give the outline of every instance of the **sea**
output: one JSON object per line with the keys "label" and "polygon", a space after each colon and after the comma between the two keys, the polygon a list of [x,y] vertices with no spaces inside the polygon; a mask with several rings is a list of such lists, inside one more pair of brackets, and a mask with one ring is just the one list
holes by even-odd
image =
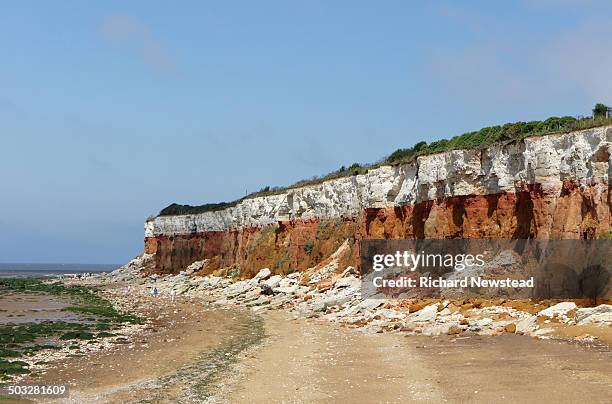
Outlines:
{"label": "sea", "polygon": [[61,264],[53,263],[49,264],[33,263],[0,263],[0,278],[29,277],[35,277],[56,276],[62,274],[66,275],[71,274],[96,273],[109,272],[119,267],[121,265],[109,264]]}

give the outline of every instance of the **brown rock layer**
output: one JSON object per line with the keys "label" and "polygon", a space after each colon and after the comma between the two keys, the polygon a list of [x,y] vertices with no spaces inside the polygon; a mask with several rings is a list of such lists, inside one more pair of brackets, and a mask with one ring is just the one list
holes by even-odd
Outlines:
{"label": "brown rock layer", "polygon": [[267,267],[276,273],[310,268],[331,255],[345,240],[349,240],[350,254],[345,255],[341,267],[348,265],[359,266],[359,241],[363,239],[481,238],[504,239],[563,239],[594,238],[610,232],[612,225],[612,208],[610,187],[604,188],[593,186],[580,188],[576,183],[567,180],[560,194],[548,195],[538,186],[530,186],[518,193],[460,196],[389,208],[368,208],[357,218],[347,218],[286,222],[260,228],[253,227],[227,231],[215,231],[185,235],[149,237],[145,239],[145,253],[155,253],[155,273],[177,273],[195,261],[215,258],[216,267],[238,267],[242,277],[254,275],[260,268]]}

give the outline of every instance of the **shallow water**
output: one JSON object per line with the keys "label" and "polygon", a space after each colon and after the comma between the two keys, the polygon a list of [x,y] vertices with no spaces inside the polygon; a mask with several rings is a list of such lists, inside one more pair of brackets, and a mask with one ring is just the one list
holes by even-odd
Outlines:
{"label": "shallow water", "polygon": [[15,324],[30,323],[39,323],[45,321],[56,321],[77,322],[83,318],[78,314],[71,312],[63,311],[64,308],[70,306],[70,302],[59,297],[46,294],[20,293],[9,292],[8,294],[0,295],[0,325],[11,323]]}
{"label": "shallow water", "polygon": [[119,265],[105,264],[49,264],[27,263],[0,263],[0,278],[29,277],[56,276],[61,274],[66,275],[73,275],[87,273],[94,273],[109,272],[119,267]]}

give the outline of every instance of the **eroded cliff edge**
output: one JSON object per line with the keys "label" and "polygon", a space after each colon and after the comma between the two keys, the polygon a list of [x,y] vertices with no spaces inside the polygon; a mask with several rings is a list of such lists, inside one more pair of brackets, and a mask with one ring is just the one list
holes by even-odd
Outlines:
{"label": "eroded cliff edge", "polygon": [[291,189],[279,194],[243,200],[238,205],[223,210],[192,215],[159,216],[145,223],[145,253],[154,254],[154,266],[151,271],[159,273],[177,273],[193,262],[208,259],[207,272],[229,267],[239,269],[241,276],[251,276],[264,266],[278,272],[309,269],[325,260],[348,240],[348,248],[341,249],[340,266],[358,265],[359,240],[387,238],[596,238],[612,229],[612,205],[609,181],[612,171],[612,127],[608,126],[569,133],[528,138],[479,150],[459,150],[418,157],[415,162],[397,166],[383,166],[360,175],[327,181],[317,185]]}

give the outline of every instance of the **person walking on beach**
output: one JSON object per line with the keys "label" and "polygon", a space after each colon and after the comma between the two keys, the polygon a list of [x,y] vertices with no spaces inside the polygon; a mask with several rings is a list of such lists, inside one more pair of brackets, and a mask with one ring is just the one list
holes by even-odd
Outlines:
{"label": "person walking on beach", "polygon": [[174,302],[175,300],[176,291],[173,288],[171,291],[171,301]]}
{"label": "person walking on beach", "polygon": [[153,297],[156,298],[158,294],[158,291],[156,286],[154,286],[152,290],[152,292],[151,292]]}

